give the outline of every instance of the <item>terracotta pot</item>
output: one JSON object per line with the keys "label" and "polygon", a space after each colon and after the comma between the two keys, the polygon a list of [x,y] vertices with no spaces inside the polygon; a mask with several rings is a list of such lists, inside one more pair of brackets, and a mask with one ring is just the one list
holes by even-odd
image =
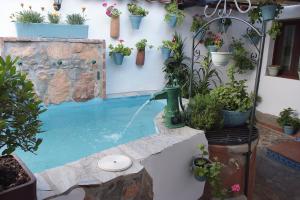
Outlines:
{"label": "terracotta pot", "polygon": [[19,200],[23,199],[30,200],[35,200],[37,199],[36,192],[36,179],[29,169],[26,166],[18,157],[14,156],[13,156],[19,164],[24,170],[29,177],[30,177],[30,181],[28,182],[9,189],[0,192],[0,199],[3,200]]}
{"label": "terracotta pot", "polygon": [[145,50],[138,50],[137,52],[136,61],[136,65],[141,66],[145,65],[144,64],[145,58]]}
{"label": "terracotta pot", "polygon": [[111,21],[110,34],[111,37],[117,39],[119,37],[120,33],[120,18],[118,17],[111,17]]}

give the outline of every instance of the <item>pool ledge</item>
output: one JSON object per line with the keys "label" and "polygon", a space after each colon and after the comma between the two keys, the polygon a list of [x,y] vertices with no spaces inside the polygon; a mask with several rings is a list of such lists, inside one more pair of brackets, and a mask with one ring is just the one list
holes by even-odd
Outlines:
{"label": "pool ledge", "polygon": [[[148,158],[154,155],[159,154],[164,150],[177,144],[190,139],[197,139],[197,142],[208,144],[203,131],[192,129],[188,127],[184,127],[176,129],[169,129],[164,126],[163,122],[162,113],[160,113],[154,120],[157,129],[159,133],[130,142],[126,144],[120,145],[91,155],[74,162],[58,167],[54,168],[35,174],[37,178],[37,190],[38,200],[43,199],[51,199],[60,196],[69,195],[74,189],[86,186],[99,186],[112,180],[118,178],[140,173],[145,169],[142,163]],[[100,158],[111,154],[123,154],[129,156],[133,161],[132,167],[125,171],[121,172],[107,172],[102,170],[98,167],[97,162]],[[195,155],[197,152],[195,147],[195,149]]]}

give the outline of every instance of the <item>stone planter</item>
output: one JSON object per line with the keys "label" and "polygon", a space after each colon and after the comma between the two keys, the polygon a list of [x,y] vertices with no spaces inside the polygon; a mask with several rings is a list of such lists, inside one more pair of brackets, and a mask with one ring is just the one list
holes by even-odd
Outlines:
{"label": "stone planter", "polygon": [[236,111],[222,110],[222,112],[224,120],[224,126],[227,127],[233,127],[240,126],[245,124],[249,118],[251,113],[251,109],[247,110],[249,111],[243,112]]}
{"label": "stone planter", "polygon": [[138,50],[137,52],[136,61],[136,65],[141,66],[143,66],[145,61],[145,50]]}
{"label": "stone planter", "polygon": [[270,65],[272,66],[268,66],[268,74],[271,76],[277,76],[279,72],[280,68],[280,66],[274,65]]}
{"label": "stone planter", "polygon": [[162,56],[164,60],[166,60],[170,57],[171,51],[169,48],[163,47],[161,49]]}
{"label": "stone planter", "polygon": [[232,53],[230,52],[211,52],[212,60],[213,64],[218,67],[222,67],[226,66],[229,62],[231,58]]}
{"label": "stone planter", "polygon": [[29,169],[26,166],[18,157],[14,156],[14,157],[21,167],[30,178],[30,182],[29,180],[28,182],[9,189],[4,191],[0,192],[0,199],[3,200],[19,200],[23,199],[30,200],[35,200],[37,199],[36,192],[36,179]]}
{"label": "stone planter", "polygon": [[130,15],[132,16],[129,16],[131,24],[133,29],[137,29],[135,30],[139,29],[141,22],[143,18],[143,16],[134,15]]}
{"label": "stone planter", "polygon": [[122,65],[124,59],[124,55],[121,53],[112,53],[112,58],[115,64],[118,65]]}
{"label": "stone planter", "polygon": [[[206,181],[206,177],[204,176],[202,176],[196,175],[194,171],[195,171],[197,167],[201,167],[196,163],[203,158],[195,157],[194,157],[192,161],[192,170],[194,174],[195,179],[201,182],[202,182]],[[206,161],[206,164],[210,164],[211,163],[209,159],[202,159],[204,160]]]}
{"label": "stone planter", "polygon": [[15,23],[18,38],[19,37],[40,38],[53,38],[80,39],[84,39],[88,38],[88,34],[89,26],[87,25],[77,25],[61,24],[57,24],[35,23],[31,23],[27,24],[23,23]]}
{"label": "stone planter", "polygon": [[290,135],[294,134],[295,132],[295,130],[293,126],[291,126],[285,125],[287,126],[283,126],[284,133]]}
{"label": "stone planter", "polygon": [[172,28],[175,28],[177,23],[177,16],[175,15],[171,15],[168,21],[167,20],[168,25]]}
{"label": "stone planter", "polygon": [[218,49],[216,45],[209,45],[205,47],[207,48],[207,49],[210,53],[213,52],[217,52],[217,48]]}
{"label": "stone planter", "polygon": [[265,5],[260,7],[261,12],[263,20],[266,21],[273,20],[275,18],[275,14],[277,6],[278,5],[274,5],[275,4],[271,5]]}
{"label": "stone planter", "polygon": [[118,17],[111,17],[110,35],[110,37],[115,39],[119,38],[120,32],[120,18]]}

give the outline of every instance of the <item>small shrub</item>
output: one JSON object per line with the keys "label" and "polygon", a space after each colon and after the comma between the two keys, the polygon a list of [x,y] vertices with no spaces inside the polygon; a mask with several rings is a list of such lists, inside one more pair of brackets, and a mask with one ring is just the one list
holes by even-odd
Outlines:
{"label": "small shrub", "polygon": [[127,3],[128,10],[132,15],[145,16],[149,14],[149,12],[145,9],[140,6],[137,5],[133,3],[129,3],[128,5]]}
{"label": "small shrub", "polygon": [[174,15],[177,17],[177,21],[176,26],[178,26],[182,24],[185,17],[185,15],[183,11],[178,9],[178,5],[177,5],[176,1],[174,1],[171,3],[166,5],[165,8],[166,12],[167,12],[165,16],[164,20],[168,22],[169,21],[170,21],[171,16]]}
{"label": "small shrub", "polygon": [[83,25],[85,23],[86,19],[84,15],[82,14],[75,14],[77,13],[68,15],[67,16],[66,18],[67,18],[66,22],[71,25]]}
{"label": "small shrub", "polygon": [[54,12],[55,13],[48,13],[48,19],[51,24],[58,24],[60,21],[60,15],[58,13]]}
{"label": "small shrub", "polygon": [[20,72],[17,72],[16,67],[17,59],[13,60],[8,56],[4,59],[0,57],[0,113],[0,149],[3,155],[11,154],[17,148],[27,151],[33,152],[37,150],[42,141],[40,138],[36,138],[36,134],[41,132],[41,126],[42,124],[38,117],[45,110],[41,108],[41,101],[37,99],[34,91],[32,82],[27,79],[25,75]]}
{"label": "small shrub", "polygon": [[300,126],[300,120],[297,118],[296,111],[289,107],[280,112],[280,116],[277,120],[278,124],[283,127],[284,126],[292,126],[296,129],[298,129]]}
{"label": "small shrub", "polygon": [[152,48],[154,46],[150,45],[147,44],[148,41],[145,39],[144,39],[140,40],[140,41],[136,43],[136,46],[137,50],[141,51],[139,50],[145,50],[146,47],[149,46],[149,48]]}

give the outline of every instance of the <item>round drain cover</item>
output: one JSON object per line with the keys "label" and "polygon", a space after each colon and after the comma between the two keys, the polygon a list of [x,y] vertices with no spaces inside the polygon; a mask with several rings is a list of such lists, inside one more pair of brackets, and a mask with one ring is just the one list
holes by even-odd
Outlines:
{"label": "round drain cover", "polygon": [[132,160],[128,157],[124,155],[120,155],[116,154],[118,155],[109,155],[102,158],[98,161],[98,165],[100,169],[107,171],[114,172],[123,171],[131,167],[132,164]]}

